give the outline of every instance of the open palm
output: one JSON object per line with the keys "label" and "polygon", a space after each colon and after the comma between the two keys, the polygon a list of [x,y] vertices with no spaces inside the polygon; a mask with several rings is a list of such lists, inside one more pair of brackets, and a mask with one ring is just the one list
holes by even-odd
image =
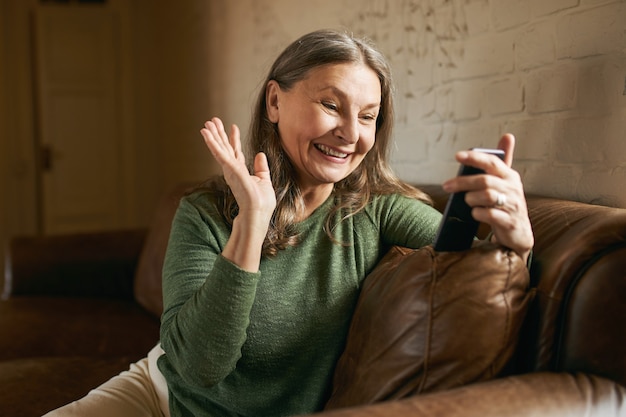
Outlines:
{"label": "open palm", "polygon": [[207,146],[216,160],[221,165],[226,182],[231,189],[239,207],[239,215],[249,215],[260,221],[266,222],[265,227],[268,225],[276,205],[276,197],[271,181],[268,163],[265,155],[261,152],[255,156],[254,165],[254,173],[250,173],[246,164],[245,157],[241,150],[240,131],[236,125],[232,125],[230,136],[226,134],[222,121],[217,117],[205,123],[205,127],[200,131]]}

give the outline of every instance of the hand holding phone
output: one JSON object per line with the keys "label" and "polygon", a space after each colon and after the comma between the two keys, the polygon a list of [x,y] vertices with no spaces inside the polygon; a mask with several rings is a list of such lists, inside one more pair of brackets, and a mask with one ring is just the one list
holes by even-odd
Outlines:
{"label": "hand holding phone", "polygon": [[[474,219],[471,214],[471,208],[465,201],[465,191],[451,194],[446,205],[444,212],[433,246],[436,251],[462,251],[471,248],[473,240],[478,230],[479,222]],[[469,175],[484,174],[483,170],[471,166],[461,165],[457,175]],[[505,152],[499,149],[472,148],[473,151],[483,152],[495,155],[504,160]]]}

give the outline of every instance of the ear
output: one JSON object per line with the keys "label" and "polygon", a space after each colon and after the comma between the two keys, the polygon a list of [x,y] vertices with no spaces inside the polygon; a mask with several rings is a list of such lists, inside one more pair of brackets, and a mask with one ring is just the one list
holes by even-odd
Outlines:
{"label": "ear", "polygon": [[266,107],[267,113],[269,120],[273,123],[278,123],[279,119],[279,100],[280,88],[278,84],[275,80],[270,80],[266,87]]}

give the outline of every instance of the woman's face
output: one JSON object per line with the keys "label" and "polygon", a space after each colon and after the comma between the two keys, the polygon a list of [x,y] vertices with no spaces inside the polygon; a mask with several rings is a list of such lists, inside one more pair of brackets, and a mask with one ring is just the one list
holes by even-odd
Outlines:
{"label": "woman's face", "polygon": [[380,109],[381,95],[381,86],[377,74],[363,63],[327,64],[312,70],[305,79],[298,82],[288,91],[282,91],[275,81],[270,81],[267,88],[268,116],[273,123],[278,123],[278,129],[283,148],[297,171],[297,180],[303,192],[312,191],[318,187],[326,188],[343,179],[354,171],[374,144],[376,131],[376,120]]}

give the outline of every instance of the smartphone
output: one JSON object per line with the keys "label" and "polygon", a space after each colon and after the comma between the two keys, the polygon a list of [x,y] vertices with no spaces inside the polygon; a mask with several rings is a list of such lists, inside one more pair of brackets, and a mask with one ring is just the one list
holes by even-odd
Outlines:
{"label": "smartphone", "polygon": [[[465,192],[460,192],[451,194],[448,200],[434,241],[433,246],[436,251],[462,251],[471,248],[473,241],[478,229],[479,222],[474,219],[471,214],[471,208],[465,201]],[[485,173],[482,169],[469,166],[461,165],[457,175],[473,175]],[[498,149],[476,148],[470,149],[495,155],[504,160],[504,151]]]}

